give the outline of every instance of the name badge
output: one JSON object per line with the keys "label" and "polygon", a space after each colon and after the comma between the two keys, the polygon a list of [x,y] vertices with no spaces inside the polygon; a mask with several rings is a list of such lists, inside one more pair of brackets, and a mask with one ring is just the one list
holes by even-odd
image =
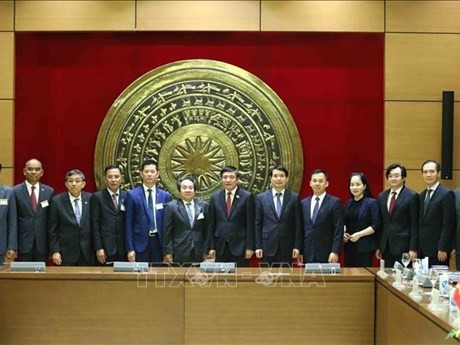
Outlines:
{"label": "name badge", "polygon": [[163,209],[163,203],[160,203],[155,205],[156,210],[160,210]]}
{"label": "name badge", "polygon": [[40,204],[42,208],[45,208],[49,206],[49,204],[48,200],[45,200],[40,203]]}
{"label": "name badge", "polygon": [[0,205],[3,206],[7,206],[8,204],[8,199],[0,199]]}
{"label": "name badge", "polygon": [[203,213],[200,213],[197,218],[197,220],[204,219],[205,218]]}
{"label": "name badge", "polygon": [[120,210],[123,211],[125,211],[125,207],[124,204],[121,204],[120,206]]}

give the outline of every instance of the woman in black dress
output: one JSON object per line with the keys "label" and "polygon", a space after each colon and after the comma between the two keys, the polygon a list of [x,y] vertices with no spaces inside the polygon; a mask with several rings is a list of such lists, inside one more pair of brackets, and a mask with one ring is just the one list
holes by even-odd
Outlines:
{"label": "woman in black dress", "polygon": [[344,259],[346,267],[371,267],[374,253],[376,249],[376,234],[380,228],[380,222],[379,209],[376,200],[372,198],[371,190],[366,177],[363,173],[355,173],[350,174],[349,185],[350,195],[352,196],[346,203],[344,210]]}

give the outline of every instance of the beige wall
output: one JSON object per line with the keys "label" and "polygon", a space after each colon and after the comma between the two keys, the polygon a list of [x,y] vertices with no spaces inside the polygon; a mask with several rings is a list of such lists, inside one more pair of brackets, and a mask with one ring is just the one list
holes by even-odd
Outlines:
{"label": "beige wall", "polygon": [[[418,168],[426,158],[441,159],[440,123],[441,113],[441,96],[443,90],[454,90],[458,101],[460,89],[460,1],[380,1],[376,0],[338,1],[329,0],[281,1],[256,0],[236,1],[153,1],[149,0],[99,1],[77,1],[65,0],[39,1],[18,0],[14,1],[0,1],[0,118],[3,133],[0,139],[0,160],[7,167],[0,178],[0,182],[12,183],[13,154],[14,82],[13,76],[14,46],[14,31],[169,31],[173,30],[186,31],[250,31],[385,32],[385,165],[397,161],[409,168],[408,185],[417,190],[424,188]],[[446,182],[452,189],[460,185],[459,135],[460,129],[459,110],[455,110],[454,180]]]}

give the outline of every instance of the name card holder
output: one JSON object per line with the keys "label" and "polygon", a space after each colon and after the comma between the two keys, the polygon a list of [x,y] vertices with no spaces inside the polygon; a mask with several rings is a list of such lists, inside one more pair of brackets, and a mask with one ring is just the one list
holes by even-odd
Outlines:
{"label": "name card holder", "polygon": [[333,274],[340,273],[341,269],[340,263],[307,263],[305,266],[305,273],[328,273]]}
{"label": "name card holder", "polygon": [[11,262],[10,266],[10,270],[12,271],[19,272],[45,272],[46,270],[46,266],[45,262]]}
{"label": "name card holder", "polygon": [[232,262],[201,262],[200,265],[200,270],[201,272],[212,273],[231,273],[235,272],[236,267],[236,263]]}
{"label": "name card holder", "polygon": [[137,272],[137,273],[141,272],[145,273],[149,271],[149,263],[147,262],[119,262],[117,261],[113,263],[113,268],[114,272]]}

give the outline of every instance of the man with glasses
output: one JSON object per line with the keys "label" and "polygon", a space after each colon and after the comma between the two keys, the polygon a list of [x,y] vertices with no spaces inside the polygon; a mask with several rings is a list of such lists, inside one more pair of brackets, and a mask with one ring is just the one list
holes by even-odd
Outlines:
{"label": "man with glasses", "polygon": [[67,191],[53,197],[51,202],[49,214],[48,236],[50,251],[52,255],[52,259],[55,265],[72,266],[88,266],[92,264],[93,253],[91,243],[91,225],[90,204],[91,194],[83,191],[86,184],[85,179],[85,175],[79,169],[69,170],[65,176],[65,184]]}
{"label": "man with glasses", "polygon": [[385,259],[385,267],[393,267],[394,263],[401,260],[402,253],[409,252],[412,260],[417,257],[418,215],[419,215],[418,194],[405,186],[407,172],[405,167],[399,164],[394,163],[387,167],[385,174],[387,180],[390,188],[380,193],[377,199],[382,220],[382,229],[378,237],[376,255],[377,259]]}

